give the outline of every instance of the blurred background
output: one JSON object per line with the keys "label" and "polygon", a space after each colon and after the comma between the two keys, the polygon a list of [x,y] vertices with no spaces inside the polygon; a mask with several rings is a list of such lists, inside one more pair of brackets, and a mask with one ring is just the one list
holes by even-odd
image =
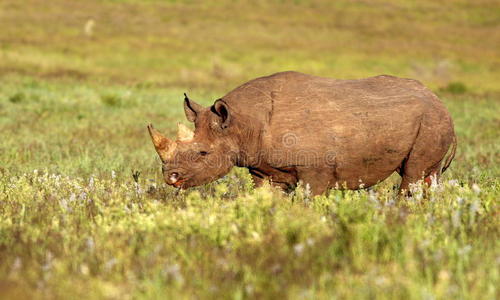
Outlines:
{"label": "blurred background", "polygon": [[492,0],[422,0],[418,1],[408,0],[289,0],[246,1],[230,0],[211,1],[139,0],[92,0],[78,1],[56,0],[1,0],[0,8],[0,77],[29,76],[52,80],[70,80],[129,85],[213,89],[228,91],[236,85],[256,77],[280,71],[291,70],[338,78],[357,78],[381,74],[390,74],[418,79],[435,89],[449,89],[456,91],[490,92],[499,90],[500,66],[500,9],[498,1]]}

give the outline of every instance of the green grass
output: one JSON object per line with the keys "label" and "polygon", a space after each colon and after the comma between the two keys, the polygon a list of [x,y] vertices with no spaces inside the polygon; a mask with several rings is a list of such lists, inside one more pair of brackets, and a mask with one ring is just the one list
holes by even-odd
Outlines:
{"label": "green grass", "polygon": [[[5,1],[0,2],[0,201],[0,299],[28,298],[153,299],[178,298],[405,299],[497,299],[500,263],[498,200],[500,196],[500,113],[497,44],[498,11],[493,1],[450,1],[445,5],[427,1],[356,2],[342,1],[258,1],[254,6],[244,1],[199,2],[195,1]],[[149,122],[173,137],[177,121],[185,122],[182,106],[183,92],[206,106],[246,79],[288,69],[341,78],[388,73],[420,79],[437,92],[453,116],[459,143],[456,158],[439,185],[428,188],[416,185],[413,198],[397,199],[395,193],[399,178],[395,175],[368,191],[331,191],[328,195],[312,198],[302,186],[288,196],[270,187],[254,189],[246,171],[238,168],[215,183],[181,192],[162,183],[159,161],[144,126]],[[83,27],[89,18],[96,20],[93,36],[85,36]]]}
{"label": "green grass", "polygon": [[[100,0],[71,1],[5,0],[0,3],[0,75],[22,74],[54,79],[67,78],[131,84],[212,88],[223,89],[264,74],[285,70],[294,70],[339,78],[357,78],[384,73],[417,78],[434,88],[444,87],[450,82],[461,82],[474,91],[499,91],[498,78],[500,78],[498,48],[500,37],[498,31],[500,12],[497,2],[489,0],[451,0],[444,3],[429,0],[417,1],[334,1],[320,0],[298,1],[126,1]],[[95,24],[89,31],[84,29],[90,20]]]}

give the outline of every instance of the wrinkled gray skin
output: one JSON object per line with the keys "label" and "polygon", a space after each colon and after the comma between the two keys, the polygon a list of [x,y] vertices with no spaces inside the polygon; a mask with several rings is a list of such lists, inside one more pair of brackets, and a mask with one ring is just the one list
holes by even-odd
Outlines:
{"label": "wrinkled gray skin", "polygon": [[451,117],[441,101],[429,90],[418,81],[383,75],[359,80],[338,80],[313,76],[295,72],[282,72],[250,81],[233,90],[206,109],[186,97],[184,105],[187,119],[195,124],[194,140],[187,142],[177,141],[174,153],[169,159],[162,160],[166,183],[182,188],[186,188],[210,182],[226,174],[234,165],[248,168],[256,185],[261,185],[265,179],[284,189],[294,188],[299,181],[310,185],[313,194],[321,194],[333,187],[355,189],[372,186],[397,171],[402,177],[400,191],[408,191],[409,184],[423,179],[429,184],[432,176],[438,177],[450,164],[456,150],[456,138]]}

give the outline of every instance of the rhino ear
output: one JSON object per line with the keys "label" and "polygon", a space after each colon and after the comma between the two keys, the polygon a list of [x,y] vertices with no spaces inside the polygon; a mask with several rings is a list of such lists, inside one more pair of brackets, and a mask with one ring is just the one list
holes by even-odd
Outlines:
{"label": "rhino ear", "polygon": [[226,103],[221,99],[218,99],[214,104],[214,111],[220,118],[221,122],[220,122],[222,130],[223,129],[227,129],[231,121],[231,114],[229,109]]}
{"label": "rhino ear", "polygon": [[203,108],[202,106],[193,101],[189,99],[186,93],[184,93],[185,98],[184,99],[184,108],[187,120],[191,122],[195,122],[196,119],[198,114],[200,113]]}

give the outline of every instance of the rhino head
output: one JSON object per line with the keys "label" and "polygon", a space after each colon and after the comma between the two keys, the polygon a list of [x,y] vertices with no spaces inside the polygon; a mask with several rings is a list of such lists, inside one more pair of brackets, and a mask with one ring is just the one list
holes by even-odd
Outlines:
{"label": "rhino head", "polygon": [[162,170],[165,182],[170,185],[183,189],[204,184],[217,179],[228,173],[235,164],[238,148],[238,143],[232,136],[231,113],[226,103],[222,100],[218,100],[210,107],[206,108],[190,100],[185,93],[184,108],[187,119],[195,124],[195,132],[178,122],[178,133],[175,141],[164,136],[150,124],[148,129],[157,152],[162,162]]}

